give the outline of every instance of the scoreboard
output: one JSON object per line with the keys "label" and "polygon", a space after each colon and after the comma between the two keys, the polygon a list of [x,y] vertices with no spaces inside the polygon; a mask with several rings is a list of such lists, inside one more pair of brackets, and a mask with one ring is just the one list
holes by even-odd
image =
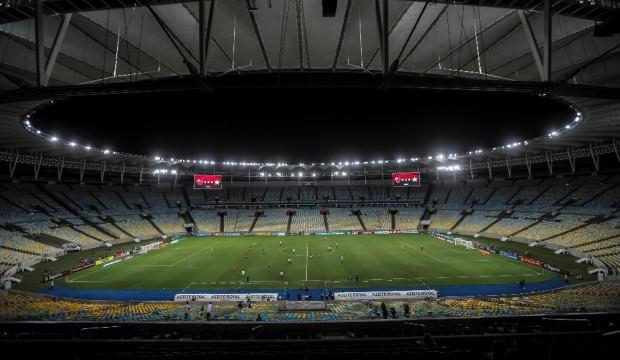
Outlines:
{"label": "scoreboard", "polygon": [[410,172],[406,173],[392,173],[392,186],[396,187],[415,186],[421,186],[421,177],[419,172]]}
{"label": "scoreboard", "polygon": [[222,175],[194,175],[194,189],[222,189]]}

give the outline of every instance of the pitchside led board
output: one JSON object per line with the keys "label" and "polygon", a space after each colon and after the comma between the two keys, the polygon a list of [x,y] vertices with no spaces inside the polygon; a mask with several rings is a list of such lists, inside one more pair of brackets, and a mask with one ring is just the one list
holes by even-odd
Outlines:
{"label": "pitchside led board", "polygon": [[418,186],[422,185],[421,184],[421,177],[419,172],[410,172],[406,173],[392,173],[392,185],[395,187]]}
{"label": "pitchside led board", "polygon": [[222,175],[198,175],[194,174],[194,189],[204,189],[208,190],[217,189],[222,189]]}

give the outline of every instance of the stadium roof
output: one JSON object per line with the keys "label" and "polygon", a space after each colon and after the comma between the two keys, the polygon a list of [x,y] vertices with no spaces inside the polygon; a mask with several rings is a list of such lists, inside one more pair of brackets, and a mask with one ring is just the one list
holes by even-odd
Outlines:
{"label": "stadium roof", "polygon": [[[295,69],[300,70],[362,70],[380,71],[399,59],[398,71],[486,79],[537,81],[541,79],[545,42],[543,1],[521,0],[487,1],[387,1],[388,21],[383,25],[382,1],[339,0],[333,17],[323,16],[322,1],[274,0],[220,1],[206,1],[204,27],[212,41],[206,42],[206,73],[219,73],[236,69],[243,71]],[[158,78],[189,74],[184,58],[199,69],[199,1],[48,0],[42,2],[44,17],[43,33],[45,53],[58,54],[50,70],[49,85],[86,84]],[[618,52],[620,36],[595,37],[593,32],[604,30],[603,21],[619,20],[620,3],[616,1],[553,1],[552,34],[552,79],[592,85],[619,85]],[[36,84],[35,0],[1,0],[0,5],[1,88],[9,89]],[[383,65],[381,47],[383,27],[387,28],[389,62]]]}
{"label": "stadium roof", "polygon": [[[339,0],[334,15],[324,14],[323,2],[294,0],[190,1],[49,0],[42,2],[42,27],[36,28],[37,1],[0,0],[0,104],[0,148],[87,160],[116,159],[120,154],[105,154],[53,143],[26,130],[22,121],[29,110],[40,104],[67,96],[199,88],[208,91],[237,86],[261,87],[295,83],[313,86],[435,88],[524,92],[555,97],[577,105],[575,112],[584,111],[583,120],[560,136],[545,134],[525,146],[513,146],[471,155],[478,160],[544,152],[608,141],[620,134],[618,115],[615,104],[620,95],[620,37],[613,25],[619,21],[620,7],[619,1],[552,1],[551,32],[546,31],[545,1],[516,0],[496,1],[365,1]],[[153,158],[130,155],[118,159],[138,164]],[[547,55],[545,43],[551,39],[551,53]],[[201,27],[206,41],[201,45]],[[589,99],[585,97],[602,97],[610,100]],[[204,6],[204,16],[200,16],[200,4]]]}

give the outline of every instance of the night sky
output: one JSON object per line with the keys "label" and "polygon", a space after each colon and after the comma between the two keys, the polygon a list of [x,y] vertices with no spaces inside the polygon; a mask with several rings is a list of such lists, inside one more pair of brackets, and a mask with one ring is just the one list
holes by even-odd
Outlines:
{"label": "night sky", "polygon": [[552,100],[534,96],[498,93],[471,93],[448,91],[397,90],[382,91],[370,90],[311,90],[285,89],[253,90],[220,90],[208,95],[197,92],[186,92],[75,98],[60,102],[39,112],[34,119],[35,126],[62,139],[116,151],[169,157],[226,161],[271,162],[307,162],[356,161],[418,157],[468,151],[520,141],[547,133],[568,123],[574,115],[567,107]]}

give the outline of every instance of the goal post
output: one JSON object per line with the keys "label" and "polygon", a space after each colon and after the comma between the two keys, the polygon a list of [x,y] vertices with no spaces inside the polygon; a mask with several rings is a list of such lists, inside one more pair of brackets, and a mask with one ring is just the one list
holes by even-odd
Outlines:
{"label": "goal post", "polygon": [[460,238],[454,238],[454,244],[459,246],[463,246],[468,249],[473,249],[475,248],[473,242],[469,240],[465,240]]}

